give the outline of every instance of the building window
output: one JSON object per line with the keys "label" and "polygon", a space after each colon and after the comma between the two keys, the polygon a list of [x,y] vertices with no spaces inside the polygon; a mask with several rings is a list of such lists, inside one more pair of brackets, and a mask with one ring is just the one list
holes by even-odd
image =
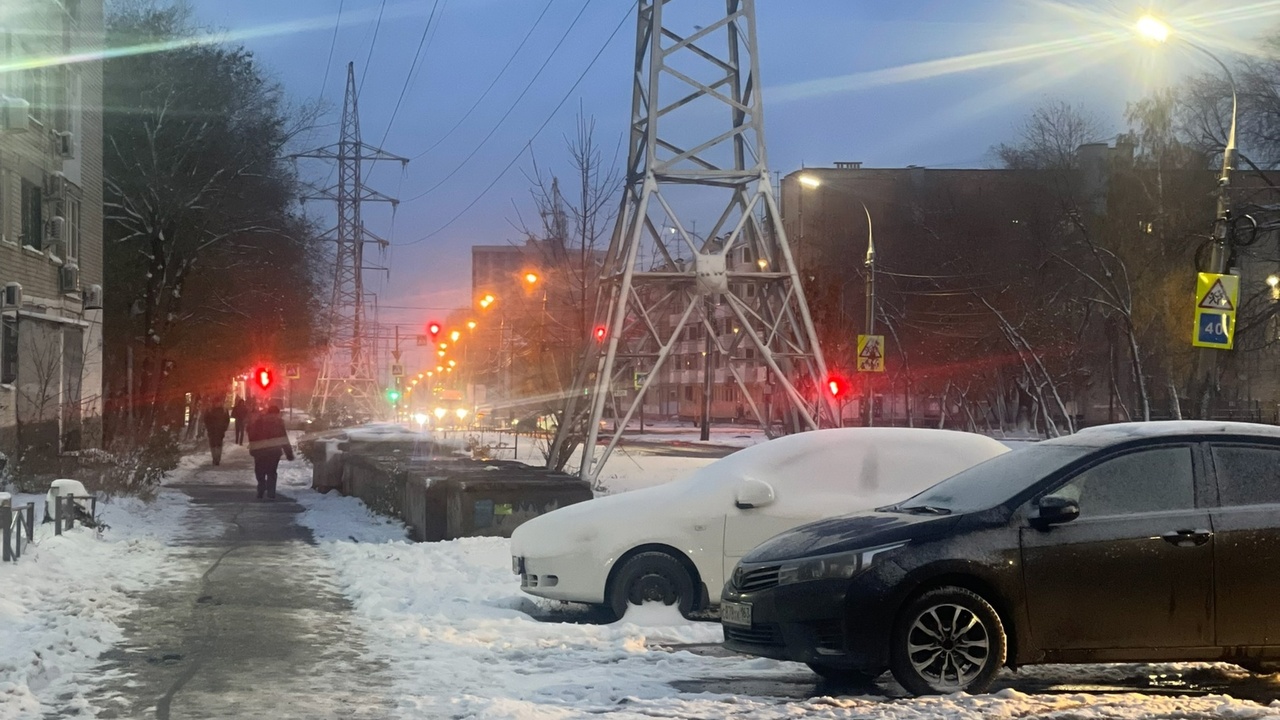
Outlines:
{"label": "building window", "polygon": [[21,193],[21,241],[23,245],[39,249],[43,247],[43,206],[42,187],[23,178]]}
{"label": "building window", "polygon": [[0,318],[0,359],[0,383],[11,384],[17,380],[18,355],[17,317],[6,317]]}

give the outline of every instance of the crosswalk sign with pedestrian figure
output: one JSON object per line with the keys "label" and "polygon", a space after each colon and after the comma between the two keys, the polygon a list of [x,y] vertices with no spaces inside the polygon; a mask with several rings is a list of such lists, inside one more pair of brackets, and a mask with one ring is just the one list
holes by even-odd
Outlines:
{"label": "crosswalk sign with pedestrian figure", "polygon": [[884,335],[858,335],[858,346],[857,369],[860,372],[884,372]]}
{"label": "crosswalk sign with pedestrian figure", "polygon": [[1194,311],[1195,321],[1192,346],[1228,350],[1233,348],[1236,314],[1238,306],[1239,278],[1230,274],[1199,273],[1197,280],[1196,303]]}

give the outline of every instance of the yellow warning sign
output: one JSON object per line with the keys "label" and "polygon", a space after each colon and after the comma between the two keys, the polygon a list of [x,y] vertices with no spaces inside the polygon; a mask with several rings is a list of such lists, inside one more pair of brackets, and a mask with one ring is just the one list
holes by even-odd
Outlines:
{"label": "yellow warning sign", "polygon": [[1193,333],[1193,346],[1228,350],[1233,348],[1236,314],[1238,306],[1239,278],[1232,275],[1209,273],[1199,273],[1197,280],[1195,315],[1195,327]]}
{"label": "yellow warning sign", "polygon": [[884,372],[884,335],[858,335],[858,347],[857,370],[861,372]]}

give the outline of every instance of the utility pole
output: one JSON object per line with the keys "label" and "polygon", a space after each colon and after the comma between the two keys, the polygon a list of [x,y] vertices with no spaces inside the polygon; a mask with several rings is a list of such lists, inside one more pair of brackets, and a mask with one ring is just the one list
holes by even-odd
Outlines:
{"label": "utility pole", "polygon": [[703,312],[705,331],[703,358],[703,379],[701,405],[700,440],[709,441],[711,402],[713,383],[713,356],[715,331],[713,318],[712,314],[713,310],[710,298],[703,298]]}
{"label": "utility pole", "polygon": [[303,201],[316,199],[334,201],[337,207],[337,225],[330,231],[337,246],[334,279],[329,307],[330,326],[328,342],[313,398],[321,417],[337,406],[351,405],[347,410],[371,418],[384,416],[387,403],[381,398],[372,357],[376,352],[376,339],[366,319],[365,296],[363,280],[365,246],[372,243],[384,251],[390,244],[366,229],[360,216],[363,202],[386,202],[396,207],[398,200],[367,187],[363,181],[363,163],[390,160],[406,165],[409,160],[363,143],[360,132],[354,64],[349,61],[339,142],[292,156],[328,160],[337,163],[338,183],[303,197]]}
{"label": "utility pole", "polygon": [[[741,331],[724,341],[710,334],[704,347],[726,359],[722,364],[763,428],[767,421],[739,365],[749,347],[774,378],[798,429],[814,429],[834,422],[834,405],[818,390],[825,382],[827,370],[770,181],[761,102],[755,0],[727,0],[722,8],[676,0],[638,0],[634,74],[627,83],[633,97],[627,170],[618,220],[601,269],[594,324],[600,335],[588,342],[547,460],[550,467],[562,466],[580,441],[582,449],[580,477],[594,482],[672,354],[691,355],[693,349],[680,339],[685,328],[698,321],[704,304],[727,306]],[[596,458],[601,418],[614,388],[633,372],[646,377]],[[704,239],[697,236],[687,208],[723,203]],[[663,15],[678,3],[703,16],[681,14],[669,25]],[[708,117],[724,119],[720,128],[695,120]],[[704,70],[688,76],[691,64]]]}
{"label": "utility pole", "polygon": [[[864,264],[867,276],[866,287],[866,316],[865,323],[867,335],[875,335],[875,251],[872,230],[872,222],[868,207],[863,203],[863,208],[867,218],[868,226],[868,237],[866,254]],[[866,397],[867,417],[866,426],[874,426],[874,394],[872,388],[872,375],[868,374],[864,387]]]}

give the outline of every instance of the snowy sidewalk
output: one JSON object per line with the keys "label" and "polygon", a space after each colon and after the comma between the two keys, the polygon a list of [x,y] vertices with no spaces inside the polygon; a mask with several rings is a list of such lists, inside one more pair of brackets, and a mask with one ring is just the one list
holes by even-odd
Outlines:
{"label": "snowy sidewalk", "polygon": [[104,655],[89,705],[99,718],[385,718],[380,668],[362,659],[363,635],[351,622],[350,605],[336,589],[326,563],[313,545],[310,531],[293,522],[303,508],[283,494],[275,501],[256,501],[250,457],[245,449],[230,445],[221,467],[201,466],[173,487],[192,499],[175,552],[191,571],[191,579],[163,585],[140,596],[138,609],[124,622],[125,641]]}

